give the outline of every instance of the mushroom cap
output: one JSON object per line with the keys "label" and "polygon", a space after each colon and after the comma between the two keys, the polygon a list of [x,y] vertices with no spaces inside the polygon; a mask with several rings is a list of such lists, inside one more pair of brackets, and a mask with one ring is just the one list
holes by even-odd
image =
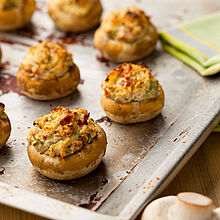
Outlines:
{"label": "mushroom cap", "polygon": [[169,196],[161,198],[155,200],[148,205],[145,209],[142,215],[141,220],[163,220],[167,219],[167,214],[170,207],[174,204],[177,199],[176,196]]}

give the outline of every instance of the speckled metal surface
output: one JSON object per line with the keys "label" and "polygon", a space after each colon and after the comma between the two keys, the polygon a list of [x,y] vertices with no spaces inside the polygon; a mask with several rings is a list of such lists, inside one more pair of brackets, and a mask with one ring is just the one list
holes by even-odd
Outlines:
{"label": "speckled metal surface", "polygon": [[[116,64],[99,62],[96,56],[100,54],[93,47],[92,40],[93,32],[79,35],[64,34],[55,29],[46,12],[46,6],[44,1],[37,1],[38,9],[34,15],[32,25],[25,29],[9,33],[2,33],[3,66],[0,76],[0,101],[6,105],[6,111],[12,123],[12,134],[7,144],[0,152],[0,192],[0,202],[51,218],[64,219],[74,218],[79,219],[91,218],[98,219],[112,219],[109,215],[113,215],[120,219],[133,219],[160,187],[180,164],[184,164],[211,130],[219,117],[220,103],[220,79],[218,75],[211,78],[204,78],[188,67],[162,50],[159,43],[156,51],[148,58],[142,61],[151,68],[165,90],[166,102],[162,114],[155,119],[148,122],[134,125],[121,125],[103,120],[104,113],[100,107],[101,82],[110,69],[114,68]],[[108,148],[103,161],[96,171],[78,180],[68,181],[56,181],[45,178],[34,170],[28,159],[26,151],[26,137],[35,119],[50,112],[53,108],[60,105],[72,108],[78,107],[87,109],[93,118],[99,122],[106,132],[108,137]],[[21,95],[16,85],[15,77],[19,64],[30,45],[35,45],[38,40],[52,40],[65,45],[68,50],[74,54],[74,61],[80,67],[82,81],[75,93],[63,99],[47,102],[38,102]],[[220,8],[218,1],[198,0],[193,1],[189,0],[141,0],[113,1],[103,0],[103,5],[106,13],[116,8],[121,8],[134,5],[144,9],[152,18],[157,27],[161,29],[191,18],[212,12]],[[75,207],[75,205],[90,209],[106,215],[91,214],[83,209]],[[65,215],[61,209],[64,204],[72,209]],[[28,204],[25,198],[34,199],[37,205]],[[56,204],[45,209],[45,203],[40,204],[42,200],[50,204]],[[62,216],[57,215],[62,212]]]}

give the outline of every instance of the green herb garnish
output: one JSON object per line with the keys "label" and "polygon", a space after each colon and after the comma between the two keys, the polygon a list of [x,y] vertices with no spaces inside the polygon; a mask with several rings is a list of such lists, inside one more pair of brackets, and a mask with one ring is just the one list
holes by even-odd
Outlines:
{"label": "green herb garnish", "polygon": [[12,0],[9,0],[5,6],[4,5],[4,10],[9,10],[17,7],[17,3]]}
{"label": "green herb garnish", "polygon": [[116,35],[116,31],[111,31],[107,33],[109,38],[111,39],[115,39]]}
{"label": "green herb garnish", "polygon": [[88,139],[88,143],[91,143],[93,139],[92,138],[90,134],[88,133],[87,132]]}

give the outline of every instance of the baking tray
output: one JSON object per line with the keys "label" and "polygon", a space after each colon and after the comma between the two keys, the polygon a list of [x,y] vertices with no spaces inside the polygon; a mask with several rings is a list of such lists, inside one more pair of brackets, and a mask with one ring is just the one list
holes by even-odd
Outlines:
{"label": "baking tray", "polygon": [[[7,145],[0,151],[0,203],[21,209],[42,216],[52,219],[118,219],[123,220],[134,219],[146,204],[167,185],[198,148],[220,119],[220,79],[218,75],[206,78],[202,77],[190,68],[162,50],[159,44],[155,52],[148,58],[141,61],[151,68],[165,90],[166,102],[163,111],[157,118],[147,122],[133,125],[121,125],[108,120],[101,108],[100,102],[101,90],[100,85],[105,76],[116,64],[107,62],[100,57],[92,42],[94,31],[80,35],[65,34],[56,30],[46,12],[46,1],[37,1],[38,9],[34,15],[32,24],[25,28],[15,32],[1,33],[1,38],[3,53],[3,65],[0,75],[0,101],[6,104],[6,111],[12,123],[12,133]],[[56,181],[44,177],[34,170],[28,159],[26,151],[26,138],[34,120],[48,113],[55,107],[60,105],[72,108],[78,107],[87,109],[91,115],[106,131],[108,138],[108,146],[106,154],[100,166],[93,172],[85,177],[71,181]],[[61,44],[74,54],[74,61],[79,66],[82,79],[77,91],[73,94],[63,99],[46,102],[35,101],[21,95],[16,85],[15,76],[19,65],[29,46],[34,45],[41,40],[52,40]],[[199,0],[166,0],[139,0],[113,1],[103,0],[104,14],[116,8],[121,8],[135,5],[145,10],[159,29],[166,28],[187,19],[193,18],[220,9],[219,1]]]}

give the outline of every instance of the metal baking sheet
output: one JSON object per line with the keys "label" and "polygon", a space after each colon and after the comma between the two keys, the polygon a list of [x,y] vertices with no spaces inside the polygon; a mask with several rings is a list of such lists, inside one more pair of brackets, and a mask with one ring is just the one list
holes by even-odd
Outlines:
{"label": "metal baking sheet", "polygon": [[[116,64],[108,62],[100,62],[99,53],[93,46],[93,32],[82,34],[65,34],[55,29],[47,13],[45,0],[37,1],[38,9],[34,15],[32,24],[25,28],[15,32],[1,33],[1,38],[3,54],[3,66],[0,73],[0,101],[6,104],[6,111],[12,123],[12,133],[7,145],[0,151],[0,202],[32,213],[53,219],[134,219],[145,205],[167,184],[194,153],[220,119],[220,76],[216,76],[204,78],[188,67],[170,55],[163,51],[159,44],[155,52],[149,57],[141,61],[151,68],[165,90],[166,102],[161,115],[148,122],[132,125],[121,125],[107,120],[100,104],[101,89],[100,85],[105,76]],[[77,180],[69,181],[55,181],[44,177],[34,170],[28,159],[26,151],[26,138],[34,120],[48,113],[55,107],[60,105],[72,108],[78,107],[87,109],[91,115],[106,131],[108,138],[108,146],[106,154],[100,166],[93,172],[87,176]],[[79,66],[82,79],[77,91],[73,94],[63,99],[47,102],[34,101],[20,94],[16,84],[15,76],[19,65],[29,47],[36,44],[40,40],[50,40],[60,43],[73,53],[75,63]],[[220,9],[219,0],[197,0],[193,1],[189,0],[139,0],[113,1],[103,0],[104,14],[116,8],[121,8],[135,5],[145,10],[159,29],[166,28],[182,21],[215,11]]]}

